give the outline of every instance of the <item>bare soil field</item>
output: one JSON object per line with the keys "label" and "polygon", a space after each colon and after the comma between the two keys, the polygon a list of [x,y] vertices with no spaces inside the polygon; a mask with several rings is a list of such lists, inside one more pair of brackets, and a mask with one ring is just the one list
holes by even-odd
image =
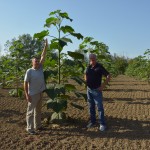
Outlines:
{"label": "bare soil field", "polygon": [[[88,110],[87,103],[83,100],[78,100],[77,102],[86,108],[82,111],[71,107],[68,107],[67,111],[68,115],[71,119],[70,123],[61,125],[55,124],[50,124],[46,126],[46,130],[40,132],[36,135],[30,135],[25,131],[26,123],[25,119],[26,111],[27,104],[25,100],[21,100],[17,98],[11,97],[8,94],[8,90],[4,89],[0,89],[0,150],[62,150],[119,150],[150,150],[150,86],[145,82],[134,79],[126,76],[120,75],[112,80],[108,89],[103,92],[104,100],[104,106],[106,119],[108,128],[105,132],[100,132],[98,129],[98,124],[93,128],[89,129],[85,128],[89,120]],[[42,109],[42,121],[47,116],[51,114],[50,110],[47,110],[45,106]]]}

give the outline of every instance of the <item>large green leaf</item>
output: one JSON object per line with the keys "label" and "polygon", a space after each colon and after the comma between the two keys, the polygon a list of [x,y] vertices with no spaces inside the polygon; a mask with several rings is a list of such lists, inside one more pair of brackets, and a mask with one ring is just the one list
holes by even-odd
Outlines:
{"label": "large green leaf", "polygon": [[99,42],[97,41],[93,41],[89,43],[92,45],[98,46]]}
{"label": "large green leaf", "polygon": [[84,55],[82,54],[81,53],[68,51],[68,55],[73,58],[76,59],[84,59]]}
{"label": "large green leaf", "polygon": [[65,85],[60,84],[56,84],[55,86],[52,84],[48,84],[46,90],[45,91],[50,98],[53,99],[57,97],[58,95],[63,94],[65,95],[65,91],[66,93],[65,89]]}
{"label": "large green leaf", "polygon": [[49,31],[47,30],[43,30],[43,31],[39,33],[35,33],[34,36],[34,38],[36,38],[40,40],[44,39],[44,37],[49,35]]}
{"label": "large green leaf", "polygon": [[59,47],[59,42],[57,41],[53,42],[50,44],[50,49],[52,50],[56,50],[57,49],[58,51]]}
{"label": "large green leaf", "polygon": [[72,42],[72,40],[68,38],[62,37],[64,38],[59,39],[59,44],[61,48],[60,50],[62,50],[64,46],[68,45],[67,44],[67,42],[73,43]]}
{"label": "large green leaf", "polygon": [[67,106],[67,101],[62,99],[57,99],[51,100],[51,99],[47,101],[47,109],[52,109],[56,112],[58,113],[63,111],[66,110]]}
{"label": "large green leaf", "polygon": [[64,12],[63,13],[59,13],[59,15],[63,18],[65,18],[71,21],[72,23],[73,19],[71,19],[68,15],[68,13]]}
{"label": "large green leaf", "polygon": [[66,119],[66,114],[64,112],[60,112],[58,113],[54,112],[51,117],[51,121],[55,121],[64,120]]}
{"label": "large green leaf", "polygon": [[60,39],[59,42],[61,48],[62,48],[67,45],[67,42],[64,41]]}
{"label": "large green leaf", "polygon": [[47,109],[53,109],[55,107],[53,106],[57,104],[57,102],[51,99],[50,98],[47,102]]}
{"label": "large green leaf", "polygon": [[81,44],[80,43],[79,48],[82,49],[86,48],[87,45],[85,44]]}
{"label": "large green leaf", "polygon": [[46,80],[52,75],[56,76],[57,75],[57,71],[50,70],[46,71],[48,70],[44,71],[44,79]]}
{"label": "large green leaf", "polygon": [[61,40],[56,39],[59,41],[54,40],[56,41],[51,42],[50,47],[51,50],[57,50],[62,51],[63,48],[66,44],[67,46],[67,43]]}
{"label": "large green leaf", "polygon": [[92,37],[85,37],[83,43],[89,43],[95,38]]}
{"label": "large green leaf", "polygon": [[45,91],[48,96],[52,99],[54,99],[57,95],[56,91],[55,93],[55,89],[54,85],[50,84],[47,84],[49,85],[45,85],[47,86]]}
{"label": "large green leaf", "polygon": [[62,10],[58,10],[51,12],[49,15],[51,16],[56,15],[57,17],[61,16],[59,17],[65,18],[71,21],[72,21],[74,20],[70,18],[68,14],[69,13],[63,12],[60,11]]}
{"label": "large green leaf", "polygon": [[84,108],[84,107],[79,105],[75,103],[71,103],[72,106],[78,109],[83,110]]}
{"label": "large green leaf", "polygon": [[83,35],[82,35],[79,33],[70,33],[70,34],[78,39],[79,39],[79,40],[84,38]]}
{"label": "large green leaf", "polygon": [[72,40],[68,38],[62,37],[64,38],[59,39],[67,43],[69,42],[72,43]]}
{"label": "large green leaf", "polygon": [[71,26],[65,25],[67,26],[62,26],[60,29],[64,34],[69,33],[73,33],[74,31],[74,30]]}
{"label": "large green leaf", "polygon": [[46,19],[46,25],[45,23],[44,27],[48,27],[48,29],[51,25],[55,25],[60,23],[62,21],[60,19],[53,17],[49,17],[51,18]]}
{"label": "large green leaf", "polygon": [[56,14],[60,13],[61,11],[62,10],[58,10],[54,11],[49,14],[50,16]]}
{"label": "large green leaf", "polygon": [[56,67],[57,62],[58,61],[52,58],[51,59],[49,58],[45,60],[44,65],[46,68],[47,69],[49,70],[49,68],[53,68],[54,72],[57,68]]}
{"label": "large green leaf", "polygon": [[55,92],[58,94],[65,94],[66,90],[65,92],[65,85],[61,84],[57,84],[55,87]]}

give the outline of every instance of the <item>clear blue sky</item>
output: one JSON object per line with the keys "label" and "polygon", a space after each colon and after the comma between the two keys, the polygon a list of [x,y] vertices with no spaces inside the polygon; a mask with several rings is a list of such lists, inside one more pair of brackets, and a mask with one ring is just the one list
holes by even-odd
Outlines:
{"label": "clear blue sky", "polygon": [[[0,20],[1,18],[0,26],[0,44],[3,50],[6,41],[25,33],[28,33],[32,35],[37,32],[43,31],[43,25],[45,22],[45,20],[48,16],[49,12],[53,11],[57,9],[68,12],[73,21],[71,24],[74,28],[76,32],[80,32],[85,36],[91,36],[100,41],[108,45],[111,53],[116,53],[120,55],[124,55],[130,57],[134,57],[143,54],[146,49],[150,48],[150,0],[1,0],[0,7]],[[78,48],[78,44],[82,41],[72,40],[75,42],[64,49],[69,50],[74,50]],[[55,34],[54,32],[51,33]]]}

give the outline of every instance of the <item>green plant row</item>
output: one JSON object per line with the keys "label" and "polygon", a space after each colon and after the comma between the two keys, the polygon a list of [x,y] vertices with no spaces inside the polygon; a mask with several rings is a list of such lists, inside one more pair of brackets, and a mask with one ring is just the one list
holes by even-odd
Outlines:
{"label": "green plant row", "polygon": [[143,56],[139,56],[135,58],[130,60],[128,63],[128,67],[125,73],[126,73],[126,75],[132,76],[137,78],[141,80],[144,80],[150,82],[150,49],[147,49],[144,54]]}

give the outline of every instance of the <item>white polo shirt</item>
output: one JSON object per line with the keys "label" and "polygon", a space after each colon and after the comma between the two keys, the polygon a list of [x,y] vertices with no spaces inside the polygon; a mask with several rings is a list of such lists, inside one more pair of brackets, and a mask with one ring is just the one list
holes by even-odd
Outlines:
{"label": "white polo shirt", "polygon": [[37,69],[31,68],[27,70],[25,76],[24,81],[29,83],[28,92],[30,93],[28,93],[30,96],[43,92],[45,89],[46,88],[45,83],[43,71],[42,64],[39,69]]}

